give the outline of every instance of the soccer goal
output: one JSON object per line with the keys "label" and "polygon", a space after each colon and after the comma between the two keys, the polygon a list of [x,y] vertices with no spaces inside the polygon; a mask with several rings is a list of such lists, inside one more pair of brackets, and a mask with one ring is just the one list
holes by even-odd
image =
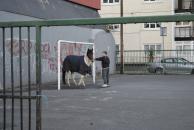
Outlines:
{"label": "soccer goal", "polygon": [[[90,48],[90,49],[93,48],[93,58],[95,58],[95,47],[94,43],[79,42],[71,41],[62,40],[58,40],[57,44],[57,48],[58,64],[58,90],[62,89],[61,88],[61,79],[62,65],[64,58],[69,55],[86,55],[87,49]],[[92,71],[93,83],[95,84],[96,73],[95,70],[95,63],[94,61],[92,67]]]}

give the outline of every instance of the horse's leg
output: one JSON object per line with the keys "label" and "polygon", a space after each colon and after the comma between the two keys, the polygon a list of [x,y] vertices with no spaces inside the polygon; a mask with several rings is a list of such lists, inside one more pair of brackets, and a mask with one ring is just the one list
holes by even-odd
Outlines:
{"label": "horse's leg", "polygon": [[82,83],[85,88],[84,76],[85,75],[81,75],[81,77],[78,85],[80,85]]}
{"label": "horse's leg", "polygon": [[83,75],[82,77],[82,81],[84,88],[86,85],[85,84],[84,77]]}
{"label": "horse's leg", "polygon": [[70,77],[71,73],[70,70],[67,74],[67,83],[69,87],[70,85]]}
{"label": "horse's leg", "polygon": [[72,77],[75,84],[77,87],[77,83],[75,79],[75,75],[76,74],[72,73]]}
{"label": "horse's leg", "polygon": [[81,76],[78,84],[79,87],[81,84],[82,80]]}

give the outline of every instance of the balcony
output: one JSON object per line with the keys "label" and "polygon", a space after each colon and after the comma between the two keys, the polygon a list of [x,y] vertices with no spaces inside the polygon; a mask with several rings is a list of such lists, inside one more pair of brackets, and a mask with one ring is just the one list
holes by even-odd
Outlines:
{"label": "balcony", "polygon": [[175,41],[189,41],[194,40],[194,28],[190,26],[191,27],[175,27]]}
{"label": "balcony", "polygon": [[175,0],[175,13],[180,13],[189,12],[193,13],[194,11],[194,0]]}

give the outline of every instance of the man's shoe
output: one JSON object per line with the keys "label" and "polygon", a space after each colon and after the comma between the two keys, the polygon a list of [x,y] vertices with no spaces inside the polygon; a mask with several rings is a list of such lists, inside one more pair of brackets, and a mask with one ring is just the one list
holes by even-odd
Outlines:
{"label": "man's shoe", "polygon": [[107,87],[107,84],[104,84],[100,87],[105,88]]}
{"label": "man's shoe", "polygon": [[107,87],[110,87],[110,84],[107,84]]}

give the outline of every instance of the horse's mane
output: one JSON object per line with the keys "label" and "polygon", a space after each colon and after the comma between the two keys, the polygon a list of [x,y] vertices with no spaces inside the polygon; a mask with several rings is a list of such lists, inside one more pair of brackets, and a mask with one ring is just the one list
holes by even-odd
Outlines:
{"label": "horse's mane", "polygon": [[84,61],[87,66],[90,66],[92,64],[92,60],[89,59],[87,55],[84,55]]}

